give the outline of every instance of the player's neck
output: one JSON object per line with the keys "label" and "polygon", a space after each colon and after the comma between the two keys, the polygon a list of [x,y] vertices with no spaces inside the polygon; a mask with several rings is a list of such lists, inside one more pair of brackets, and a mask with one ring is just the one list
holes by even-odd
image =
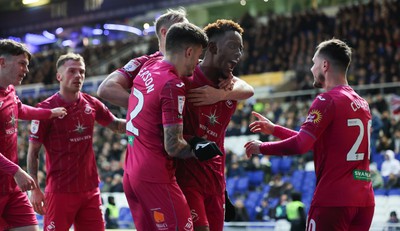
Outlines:
{"label": "player's neck", "polygon": [[219,68],[215,67],[211,65],[207,65],[204,61],[199,65],[201,70],[206,78],[210,81],[216,84],[220,83],[219,82],[219,78],[221,78],[220,72]]}
{"label": "player's neck", "polygon": [[58,93],[63,100],[68,103],[73,102],[79,99],[79,92],[70,92],[60,89],[60,91]]}

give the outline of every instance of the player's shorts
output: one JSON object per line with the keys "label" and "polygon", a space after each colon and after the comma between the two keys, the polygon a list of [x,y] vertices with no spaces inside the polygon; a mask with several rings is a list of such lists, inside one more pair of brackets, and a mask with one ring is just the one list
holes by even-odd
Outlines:
{"label": "player's shorts", "polygon": [[198,189],[191,187],[183,187],[182,190],[188,202],[190,208],[194,226],[195,227],[209,226],[210,230],[221,231],[223,230],[224,222],[224,193],[221,193],[221,195],[204,195],[200,193]]}
{"label": "player's shorts", "polygon": [[125,173],[124,175],[123,182],[124,191],[131,211],[136,228],[139,231],[179,230],[182,231],[193,231],[193,225],[188,204],[182,192],[177,183],[153,183],[139,180]]}
{"label": "player's shorts", "polygon": [[310,209],[307,220],[307,226],[306,231],[336,231],[340,230],[363,231],[369,231],[374,212],[374,206],[368,207],[315,207],[311,206]]}
{"label": "player's shorts", "polygon": [[8,194],[0,194],[0,230],[5,230],[13,228],[28,226],[38,225],[35,213],[26,193],[20,191],[16,191]]}
{"label": "player's shorts", "polygon": [[44,218],[44,230],[69,230],[72,225],[74,225],[74,231],[105,231],[105,224],[101,208],[101,200],[99,187],[88,192],[66,193],[57,193],[45,192],[45,200],[47,204],[47,209]]}

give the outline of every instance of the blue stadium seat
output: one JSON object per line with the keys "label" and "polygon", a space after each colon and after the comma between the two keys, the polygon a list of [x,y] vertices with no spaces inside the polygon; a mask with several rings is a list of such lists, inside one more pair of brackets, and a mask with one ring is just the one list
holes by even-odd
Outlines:
{"label": "blue stadium seat", "polygon": [[280,171],[280,164],[281,158],[279,157],[272,157],[270,158],[271,166],[271,171],[273,175],[279,173]]}
{"label": "blue stadium seat", "polygon": [[264,179],[264,172],[261,170],[257,170],[259,171],[252,171],[248,172],[249,182],[251,186],[259,186],[263,183]]}
{"label": "blue stadium seat", "polygon": [[237,178],[233,177],[231,177],[226,179],[226,189],[228,193],[228,194],[231,198],[234,194],[237,181]]}
{"label": "blue stadium seat", "polygon": [[281,158],[281,159],[279,167],[279,171],[282,173],[287,173],[291,170],[293,159],[292,157],[285,157]]}
{"label": "blue stadium seat", "polygon": [[389,196],[394,195],[399,195],[400,197],[400,188],[396,188],[388,190],[388,194]]}
{"label": "blue stadium seat", "polygon": [[374,194],[377,195],[383,195],[387,196],[388,194],[388,190],[386,189],[380,188],[378,189],[374,189]]}
{"label": "blue stadium seat", "polygon": [[119,216],[118,220],[119,228],[129,228],[133,226],[133,219],[129,208],[127,207],[121,207],[119,211]]}
{"label": "blue stadium seat", "polygon": [[247,176],[242,176],[244,177],[240,177],[237,181],[236,187],[235,188],[235,192],[244,193],[248,191],[249,185],[249,177]]}

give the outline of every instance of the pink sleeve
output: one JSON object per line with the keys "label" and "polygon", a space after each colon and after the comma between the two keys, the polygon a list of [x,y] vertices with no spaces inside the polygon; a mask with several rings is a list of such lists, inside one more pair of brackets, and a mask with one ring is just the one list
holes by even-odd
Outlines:
{"label": "pink sleeve", "polygon": [[36,108],[28,105],[22,104],[21,103],[21,107],[19,109],[19,119],[26,120],[36,120],[49,119],[52,113],[51,114],[51,109]]}
{"label": "pink sleeve", "polygon": [[14,174],[18,171],[19,167],[18,165],[8,159],[3,155],[0,152],[0,170],[5,173],[10,175],[14,176]]}
{"label": "pink sleeve", "polygon": [[298,134],[287,139],[279,141],[273,142],[265,142],[260,145],[260,152],[265,155],[296,155],[303,154],[308,151],[311,150],[315,140],[311,135],[306,132],[302,131],[301,130]]}
{"label": "pink sleeve", "polygon": [[298,132],[284,127],[279,125],[277,125],[274,127],[274,131],[272,135],[282,140],[287,139],[298,134]]}

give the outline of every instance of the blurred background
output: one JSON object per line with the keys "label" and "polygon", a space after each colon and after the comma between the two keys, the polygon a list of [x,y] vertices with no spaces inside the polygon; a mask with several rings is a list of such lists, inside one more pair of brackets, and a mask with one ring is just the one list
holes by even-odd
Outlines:
{"label": "blurred background", "polygon": [[[190,21],[201,27],[220,18],[231,19],[241,24],[244,29],[244,56],[235,71],[236,75],[246,81],[255,88],[255,94],[251,99],[241,102],[227,129],[225,145],[227,153],[226,174],[228,192],[238,211],[236,221],[225,223],[225,230],[288,230],[285,207],[293,191],[300,192],[307,211],[315,188],[315,177],[312,152],[292,157],[255,156],[250,159],[245,157],[243,145],[250,139],[273,140],[273,137],[253,134],[248,130],[248,124],[256,119],[249,113],[253,110],[259,112],[276,123],[297,130],[307,116],[309,106],[318,91],[312,88],[313,77],[310,71],[315,46],[322,41],[335,37],[346,41],[353,49],[353,60],[348,74],[349,82],[370,104],[373,119],[371,139],[371,169],[376,201],[375,213],[371,230],[394,230],[387,225],[393,211],[400,214],[400,124],[399,120],[400,106],[400,0],[386,0],[354,1],[346,0],[136,0],[0,0],[0,37],[13,39],[25,43],[34,54],[30,64],[30,72],[16,92],[25,104],[34,105],[57,91],[58,85],[55,76],[55,61],[60,55],[72,50],[84,56],[87,67],[86,79],[82,90],[95,96],[97,87],[107,75],[134,57],[155,52],[158,48],[153,25],[155,19],[169,8],[185,7]],[[120,229],[134,229],[134,225],[123,191],[122,183],[124,155],[127,142],[125,136],[117,135],[97,125],[95,129],[94,143],[100,178],[104,209],[108,206],[109,197],[113,196],[119,211],[117,222]],[[21,121],[19,136],[19,149],[20,165],[25,167],[30,123]],[[125,117],[126,111],[105,102],[116,116]],[[42,163],[39,174],[42,188],[47,170]],[[391,150],[395,154],[389,159]],[[44,219],[38,215],[40,223]]]}

